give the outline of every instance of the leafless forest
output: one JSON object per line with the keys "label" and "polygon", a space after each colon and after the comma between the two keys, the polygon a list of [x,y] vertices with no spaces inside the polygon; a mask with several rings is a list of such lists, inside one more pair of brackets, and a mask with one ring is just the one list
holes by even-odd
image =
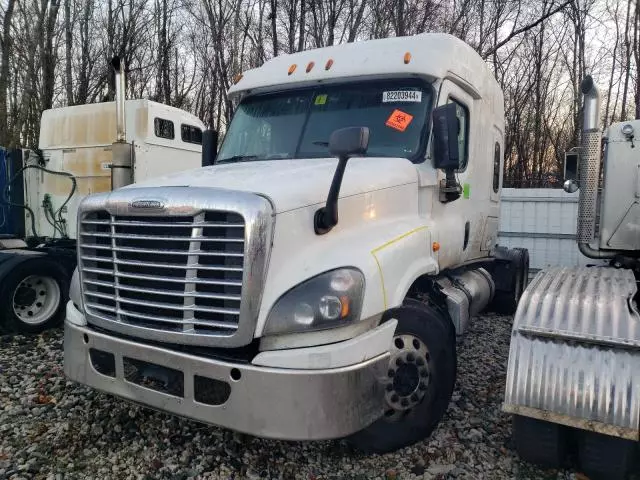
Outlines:
{"label": "leafless forest", "polygon": [[506,121],[506,186],[556,186],[565,150],[577,145],[580,113],[579,82],[586,72],[594,75],[603,92],[603,122],[640,117],[640,47],[638,37],[640,10],[634,0],[2,0],[0,8],[0,145],[37,147],[40,113],[50,107],[112,100],[114,89],[107,61],[116,53],[126,60],[128,80],[127,91],[129,98],[148,98],[192,111],[212,127],[223,131],[234,109],[225,93],[236,73],[258,65],[274,55],[347,42],[432,31],[449,32],[469,42],[492,67],[505,93]]}

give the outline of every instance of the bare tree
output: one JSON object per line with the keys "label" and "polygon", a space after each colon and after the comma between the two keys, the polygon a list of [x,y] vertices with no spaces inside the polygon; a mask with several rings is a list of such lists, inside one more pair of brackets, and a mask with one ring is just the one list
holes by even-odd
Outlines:
{"label": "bare tree", "polygon": [[9,63],[13,50],[13,42],[11,29],[15,4],[15,0],[8,0],[4,13],[2,35],[0,39],[0,48],[2,49],[0,69],[0,141],[3,145],[12,146],[15,140],[9,136],[9,121],[7,107],[7,94],[10,86],[9,81],[10,67]]}
{"label": "bare tree", "polygon": [[132,98],[149,98],[192,111],[212,127],[224,132],[232,116],[234,106],[227,95],[236,75],[277,55],[341,43],[434,31],[448,32],[466,41],[490,64],[505,95],[505,186],[555,185],[564,152],[578,142],[581,98],[579,84],[586,73],[592,73],[606,90],[603,103],[605,122],[640,113],[640,44],[638,36],[640,10],[633,0],[80,0],[5,0],[0,35],[0,141],[4,145],[37,145],[40,119],[43,108],[110,100],[114,93],[108,61],[114,54],[123,57],[127,70],[127,94]]}
{"label": "bare tree", "polygon": [[[614,20],[615,30],[615,39],[611,56],[611,63],[608,87],[607,91],[610,92],[613,90],[614,82],[614,76],[616,68],[617,56],[618,52],[620,35],[619,24],[619,2],[615,1],[615,6],[613,10],[607,5],[608,12]],[[608,95],[606,100],[605,113],[604,118],[605,122],[609,121],[610,115],[611,95]],[[613,121],[614,112],[611,118]]]}
{"label": "bare tree", "polygon": [[96,49],[92,44],[90,35],[91,21],[95,5],[94,0],[84,0],[81,5],[81,15],[79,24],[77,37],[79,41],[77,46],[80,51],[79,56],[79,65],[77,71],[77,87],[74,96],[76,104],[84,104],[91,100],[94,101],[97,93],[99,89],[99,85],[93,84],[94,89],[92,94],[91,89],[91,84],[96,63],[103,57],[98,50],[96,54]]}
{"label": "bare tree", "polygon": [[64,16],[65,38],[65,84],[68,104],[74,105],[73,86],[72,61],[73,37],[73,20],[71,17],[72,12],[71,5],[71,0],[64,0]]}

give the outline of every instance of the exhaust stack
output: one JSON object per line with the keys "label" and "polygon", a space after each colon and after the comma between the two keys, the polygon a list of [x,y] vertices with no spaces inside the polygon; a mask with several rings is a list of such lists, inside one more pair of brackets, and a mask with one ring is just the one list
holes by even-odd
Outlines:
{"label": "exhaust stack", "polygon": [[580,252],[587,257],[597,259],[612,258],[614,253],[593,249],[590,245],[594,238],[600,173],[601,155],[601,133],[599,124],[600,106],[600,95],[591,75],[587,75],[582,82],[581,89],[584,96],[583,117],[580,169],[580,192],[578,209],[577,232],[577,241]]}
{"label": "exhaust stack", "polygon": [[119,142],[126,142],[126,126],[125,103],[125,89],[124,64],[118,56],[115,56],[111,61],[111,66],[113,67],[115,79],[115,91],[116,113],[116,128],[117,132],[116,139]]}
{"label": "exhaust stack", "polygon": [[125,103],[126,97],[124,67],[124,62],[116,55],[111,61],[111,65],[114,71],[115,81],[116,125],[116,142],[112,144],[111,185],[111,189],[114,190],[133,183],[133,157],[132,146],[126,142],[126,120]]}

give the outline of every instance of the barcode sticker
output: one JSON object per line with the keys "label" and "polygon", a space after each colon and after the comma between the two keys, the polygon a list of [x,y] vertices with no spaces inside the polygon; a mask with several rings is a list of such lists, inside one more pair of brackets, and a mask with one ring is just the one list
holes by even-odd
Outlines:
{"label": "barcode sticker", "polygon": [[402,90],[398,91],[384,91],[382,101],[383,103],[396,102],[411,102],[420,103],[422,99],[422,92],[413,90]]}

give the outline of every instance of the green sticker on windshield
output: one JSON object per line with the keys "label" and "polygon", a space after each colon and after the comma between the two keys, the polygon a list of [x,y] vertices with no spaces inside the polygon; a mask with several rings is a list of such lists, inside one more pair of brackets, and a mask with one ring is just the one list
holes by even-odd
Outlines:
{"label": "green sticker on windshield", "polygon": [[324,94],[316,96],[314,104],[317,105],[322,105],[326,104],[327,98],[327,94]]}

